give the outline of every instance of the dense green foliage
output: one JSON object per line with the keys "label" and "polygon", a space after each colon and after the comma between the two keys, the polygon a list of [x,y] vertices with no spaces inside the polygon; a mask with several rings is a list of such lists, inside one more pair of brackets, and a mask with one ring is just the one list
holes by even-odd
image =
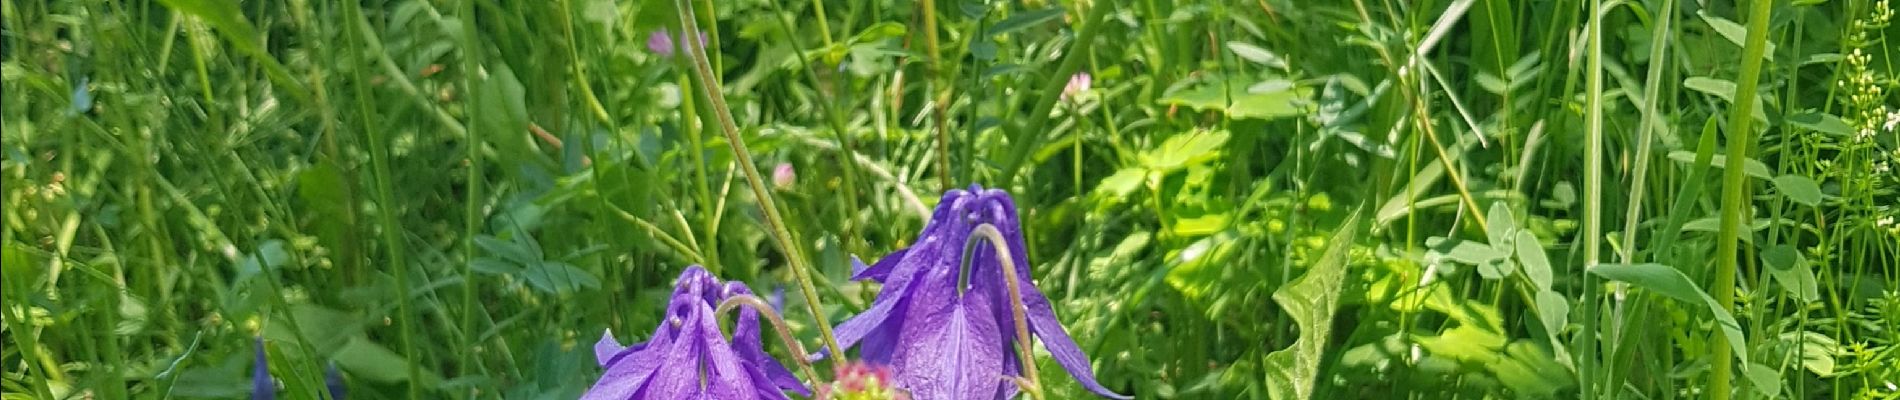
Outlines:
{"label": "dense green foliage", "polygon": [[[863,309],[878,288],[848,280],[854,255],[869,263],[913,239],[941,191],[974,183],[1010,190],[1022,210],[1032,273],[1108,387],[1143,398],[1900,398],[1900,121],[1890,7],[1885,0],[1763,0],[1764,20],[1750,1],[1273,0],[1204,2],[1056,0],[692,0],[726,107],[716,108],[684,58],[648,49],[655,31],[681,32],[678,9],[666,0],[287,0],[3,0],[3,191],[3,391],[11,398],[241,398],[249,395],[252,336],[263,336],[287,398],[318,398],[326,366],[340,368],[354,398],[574,398],[600,374],[591,349],[603,330],[636,342],[659,322],[672,277],[693,263],[766,292],[783,286],[786,318],[807,349],[823,341],[791,268],[809,264],[826,321],[834,324]],[[1087,396],[1044,356],[1042,382],[1053,399]],[[731,117],[754,165],[737,161],[720,118]],[[783,252],[769,223],[782,223],[799,251]],[[751,187],[761,182],[780,211],[770,215]],[[768,178],[748,183],[744,164]]]}

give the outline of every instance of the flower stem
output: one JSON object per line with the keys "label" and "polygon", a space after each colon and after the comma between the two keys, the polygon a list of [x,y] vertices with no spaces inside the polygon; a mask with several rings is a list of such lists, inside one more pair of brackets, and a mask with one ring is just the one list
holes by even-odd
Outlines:
{"label": "flower stem", "polygon": [[[700,93],[706,96],[707,108],[702,114],[702,120],[716,120],[744,174],[765,216],[776,243],[786,255],[811,313],[829,351],[842,359],[844,352],[835,339],[831,326],[824,314],[807,262],[786,225],[768,188],[751,158],[716,80],[711,71],[703,45],[696,40],[684,40],[685,50],[692,64],[691,71]],[[699,32],[692,7],[687,0],[676,0],[682,32]]]}
{"label": "flower stem", "polygon": [[1018,279],[1018,275],[1009,245],[1000,232],[994,225],[986,223],[978,226],[972,231],[972,240],[966,245],[966,249],[975,247],[977,238],[988,239],[1002,268],[1011,304],[1011,311],[1019,344],[1018,348],[1025,378],[1016,382],[1030,397],[1039,400],[1043,398],[1037,368],[1033,358],[1034,354],[1026,318],[1026,308],[1022,300]]}
{"label": "flower stem", "polygon": [[[1770,0],[1754,0],[1750,10],[1746,40],[1743,52],[1734,101],[1731,105],[1728,126],[1728,141],[1722,185],[1721,210],[1717,239],[1715,282],[1711,285],[1715,301],[1727,311],[1733,311],[1735,299],[1736,271],[1739,267],[1737,256],[1740,235],[1749,234],[1740,228],[1748,213],[1749,183],[1743,172],[1743,163],[1753,140],[1753,107],[1755,103],[1772,4]],[[1712,373],[1709,393],[1712,399],[1727,400],[1732,394],[1733,356],[1724,336],[1714,335],[1715,343],[1710,345]]]}
{"label": "flower stem", "polygon": [[716,314],[723,315],[735,308],[742,306],[750,308],[758,312],[769,321],[786,346],[795,361],[814,387],[822,381],[804,355],[808,354],[786,325],[781,315],[766,302],[755,295],[734,295],[720,303],[716,310]]}

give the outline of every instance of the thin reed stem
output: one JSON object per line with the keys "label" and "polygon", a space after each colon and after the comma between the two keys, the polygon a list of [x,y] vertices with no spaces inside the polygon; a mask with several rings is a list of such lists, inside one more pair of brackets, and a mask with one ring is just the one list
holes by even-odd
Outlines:
{"label": "thin reed stem", "polygon": [[[770,191],[747,150],[708,61],[703,45],[696,40],[681,41],[693,67],[694,82],[698,87],[696,91],[708,101],[707,110],[702,112],[702,119],[714,119],[723,133],[764,214],[775,241],[786,255],[803,296],[828,350],[842,361],[845,354],[835,339],[832,327],[823,311],[821,302],[811,276],[810,265],[786,224]],[[675,0],[683,32],[698,32],[699,28],[691,6],[686,0]]]}

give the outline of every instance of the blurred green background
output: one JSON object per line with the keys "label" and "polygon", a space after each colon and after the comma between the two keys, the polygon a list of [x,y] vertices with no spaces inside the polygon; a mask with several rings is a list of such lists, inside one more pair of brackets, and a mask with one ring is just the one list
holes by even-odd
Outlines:
{"label": "blurred green background", "polygon": [[[717,116],[730,115],[800,251],[811,260],[827,321],[839,323],[868,304],[877,287],[848,281],[852,255],[871,262],[913,240],[942,190],[978,183],[1011,191],[1021,211],[1034,275],[1107,387],[1143,398],[1751,398],[1900,399],[1900,149],[1887,1],[1133,0],[692,0],[726,109],[712,107],[681,53],[649,47],[658,31],[680,32],[680,9],[666,0],[286,0],[2,0],[4,291],[4,398],[247,398],[254,335],[264,337],[285,398],[318,398],[326,366],[338,366],[353,398],[575,398],[599,376],[591,347],[605,329],[636,342],[656,325],[673,276],[692,263],[765,292],[787,287],[787,317],[808,349],[819,334]],[[1088,396],[1042,356],[1050,399]]]}

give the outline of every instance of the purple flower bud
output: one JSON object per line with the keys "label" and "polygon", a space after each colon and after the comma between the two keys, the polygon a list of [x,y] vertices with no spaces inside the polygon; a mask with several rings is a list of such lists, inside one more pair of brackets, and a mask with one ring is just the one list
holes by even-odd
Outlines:
{"label": "purple flower bud", "polygon": [[780,189],[789,189],[795,183],[796,175],[794,167],[791,163],[780,163],[773,169],[772,180],[775,186]]}
{"label": "purple flower bud", "polygon": [[[677,39],[666,29],[661,29],[655,31],[650,34],[646,44],[647,48],[654,53],[662,57],[671,57],[675,54],[676,46],[684,43],[684,38]],[[708,43],[708,35],[704,32],[700,32],[699,35],[700,46],[705,47]]]}
{"label": "purple flower bud", "polygon": [[[839,345],[859,348],[862,361],[893,366],[895,386],[920,399],[1000,400],[1014,397],[1018,389],[999,376],[1020,374],[1023,361],[1010,351],[1021,338],[1011,328],[1015,319],[1006,279],[1016,279],[1029,330],[1058,363],[1085,388],[1104,397],[1126,399],[1098,383],[1086,356],[1061,326],[1049,302],[1031,280],[1027,254],[1016,207],[1007,192],[973,186],[968,190],[947,191],[913,246],[892,253],[854,275],[853,280],[876,280],[884,284],[870,308],[836,327]],[[990,242],[978,241],[972,253],[964,253],[976,229],[985,224],[994,226],[1007,242],[1017,276],[1008,278]],[[960,271],[967,260],[968,272]],[[969,283],[960,288],[960,278]]]}
{"label": "purple flower bud", "polygon": [[674,45],[670,33],[665,29],[660,29],[650,34],[646,44],[647,48],[652,52],[662,57],[671,57],[674,53]]}

